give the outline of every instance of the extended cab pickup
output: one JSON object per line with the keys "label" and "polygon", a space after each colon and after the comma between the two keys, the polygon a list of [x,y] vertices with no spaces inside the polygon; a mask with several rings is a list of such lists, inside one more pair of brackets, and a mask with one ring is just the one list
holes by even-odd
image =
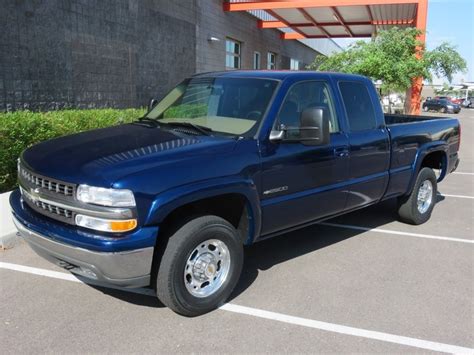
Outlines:
{"label": "extended cab pickup", "polygon": [[24,151],[18,162],[19,189],[11,194],[10,202],[14,221],[20,233],[37,253],[81,277],[124,287],[154,287],[160,300],[176,312],[186,315],[198,315],[218,307],[228,298],[239,279],[243,262],[243,246],[392,198],[397,198],[400,220],[413,224],[421,224],[429,219],[437,199],[437,183],[457,167],[460,142],[460,126],[457,119],[416,116],[384,115],[372,82],[365,77],[332,73],[259,71],[234,71],[196,75],[182,82],[136,122],[59,138],[38,144]]}

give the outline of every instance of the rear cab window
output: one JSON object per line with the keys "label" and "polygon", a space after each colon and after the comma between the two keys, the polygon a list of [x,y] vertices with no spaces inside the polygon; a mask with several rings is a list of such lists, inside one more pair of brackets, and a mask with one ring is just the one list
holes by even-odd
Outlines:
{"label": "rear cab window", "polygon": [[377,128],[377,121],[374,109],[374,106],[367,87],[364,83],[352,81],[341,81],[339,84],[339,88],[344,105],[347,118],[350,129],[352,132],[369,130]]}

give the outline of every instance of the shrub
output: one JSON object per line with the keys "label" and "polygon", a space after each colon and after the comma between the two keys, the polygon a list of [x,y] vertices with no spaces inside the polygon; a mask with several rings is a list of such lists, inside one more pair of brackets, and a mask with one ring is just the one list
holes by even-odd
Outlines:
{"label": "shrub", "polygon": [[39,142],[56,137],[93,129],[100,128],[133,121],[144,115],[145,109],[127,109],[123,110],[109,109],[95,109],[91,110],[68,110],[44,112],[16,111],[17,112],[0,113],[0,193],[13,189],[16,185],[16,165],[17,159],[23,150]]}

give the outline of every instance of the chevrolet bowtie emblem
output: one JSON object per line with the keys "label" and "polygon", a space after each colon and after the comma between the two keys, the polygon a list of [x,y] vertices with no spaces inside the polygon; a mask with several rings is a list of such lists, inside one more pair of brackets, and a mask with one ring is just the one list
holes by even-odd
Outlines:
{"label": "chevrolet bowtie emblem", "polygon": [[32,199],[32,200],[36,201],[39,200],[40,189],[38,188],[31,188],[30,191],[30,195]]}

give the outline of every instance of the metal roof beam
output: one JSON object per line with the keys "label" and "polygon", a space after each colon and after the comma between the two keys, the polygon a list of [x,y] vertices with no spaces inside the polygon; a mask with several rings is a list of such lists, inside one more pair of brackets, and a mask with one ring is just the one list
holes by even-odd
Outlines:
{"label": "metal roof beam", "polygon": [[[370,25],[411,25],[415,23],[414,19],[407,20],[382,20],[360,21],[354,21],[344,22],[347,26]],[[292,23],[288,25],[280,21],[270,21],[258,20],[258,28],[278,28],[301,27],[313,27],[316,26],[312,23]],[[328,27],[341,26],[341,22],[318,22],[318,26]]]}
{"label": "metal roof beam", "polygon": [[286,25],[286,27],[292,27],[294,31],[296,31],[299,35],[303,36],[300,38],[305,38],[306,36],[306,34],[297,28],[293,28],[290,23],[276,13],[272,10],[266,10],[266,12],[279,21]]}
{"label": "metal roof beam", "polygon": [[312,16],[305,10],[301,8],[298,9],[301,14],[317,28],[325,34],[327,38],[331,38],[331,36]]}
{"label": "metal roof beam", "polygon": [[350,37],[354,37],[354,34],[350,29],[345,23],[342,17],[336,7],[332,6],[330,7],[333,13],[333,15],[345,29],[346,31],[350,36]]}
{"label": "metal roof beam", "polygon": [[334,0],[296,0],[292,1],[286,0],[288,1],[264,1],[242,2],[224,2],[223,7],[225,11],[236,11],[259,10],[289,9],[302,8],[332,7],[333,6],[354,6],[377,5],[415,4],[418,4],[421,0],[337,0],[336,5]]}
{"label": "metal roof beam", "polygon": [[[269,21],[259,20],[258,23],[258,28],[284,28],[288,27],[284,22],[280,21]],[[307,25],[309,24],[305,24],[305,26]],[[300,26],[298,27],[303,27],[301,26]]]}
{"label": "metal roof beam", "polygon": [[[296,32],[290,32],[288,33],[281,33],[280,37],[283,39],[289,40],[302,39],[325,39],[328,37],[324,35],[301,35],[300,33]],[[369,38],[373,35],[370,33],[368,34],[358,34],[353,36],[352,38]],[[349,38],[351,37],[347,34],[345,35],[331,35],[331,38]]]}

